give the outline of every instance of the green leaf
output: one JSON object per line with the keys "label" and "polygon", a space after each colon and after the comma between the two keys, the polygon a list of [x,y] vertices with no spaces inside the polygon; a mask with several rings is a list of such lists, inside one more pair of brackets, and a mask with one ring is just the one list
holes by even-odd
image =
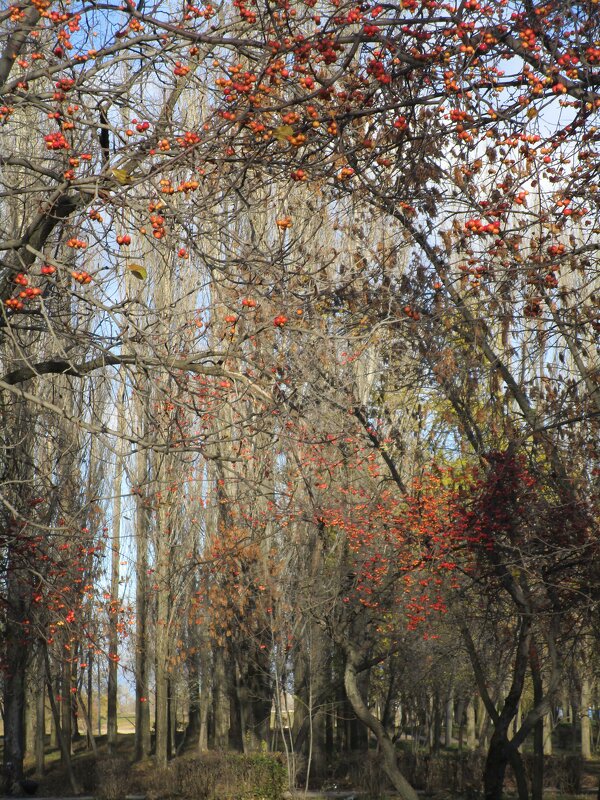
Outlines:
{"label": "green leaf", "polygon": [[294,134],[293,128],[289,125],[282,125],[277,127],[273,130],[273,134],[278,141],[286,141],[288,137]]}
{"label": "green leaf", "polygon": [[127,266],[128,270],[137,278],[142,281],[147,278],[147,271],[145,267],[139,264],[132,263]]}
{"label": "green leaf", "polygon": [[117,168],[112,168],[111,173],[114,178],[119,184],[123,185],[127,185],[131,183],[131,176],[125,169]]}

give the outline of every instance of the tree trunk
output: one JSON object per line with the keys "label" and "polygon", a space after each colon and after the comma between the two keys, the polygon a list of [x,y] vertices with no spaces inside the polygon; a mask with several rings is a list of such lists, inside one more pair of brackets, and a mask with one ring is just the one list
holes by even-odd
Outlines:
{"label": "tree trunk", "polygon": [[214,745],[215,749],[227,749],[229,741],[229,702],[227,689],[224,648],[218,645],[214,650],[213,675],[212,685],[214,730]]}
{"label": "tree trunk", "polygon": [[168,761],[169,745],[168,687],[169,679],[168,669],[169,649],[169,624],[170,602],[169,573],[169,534],[166,519],[166,510],[161,502],[158,515],[159,519],[157,534],[157,563],[155,575],[157,590],[157,614],[155,651],[156,659],[155,675],[156,691],[156,729],[155,752],[157,765],[162,768],[166,767]]}
{"label": "tree trunk", "polygon": [[519,800],[529,800],[529,789],[527,775],[524,763],[520,752],[516,748],[512,747],[509,750],[509,762],[513,772],[517,786]]}
{"label": "tree trunk", "polygon": [[394,744],[387,734],[380,720],[371,713],[363,699],[358,687],[357,673],[352,651],[348,647],[344,678],[346,693],[355,713],[358,718],[376,737],[382,758],[384,771],[392,783],[395,789],[403,800],[418,800],[418,795],[399,770]]}
{"label": "tree trunk", "polygon": [[[26,660],[26,650],[21,643],[23,633],[21,625],[11,615],[5,629],[7,660],[7,670],[4,680],[4,744],[3,763],[5,782],[4,792],[11,794],[15,785],[23,776],[24,743],[25,682]],[[12,600],[11,611],[15,608],[15,594],[10,588],[8,594]]]}
{"label": "tree trunk", "polygon": [[[233,673],[229,682],[229,702],[230,706],[229,729],[230,747],[243,753],[259,751],[260,742],[255,738],[248,687],[240,682],[239,670],[234,666]],[[250,720],[247,719],[250,714]]]}
{"label": "tree trunk", "polygon": [[508,763],[508,754],[506,751],[505,742],[494,732],[491,739],[486,758],[484,770],[484,794],[485,800],[502,800],[504,782],[506,770]]}
{"label": "tree trunk", "polygon": [[[531,784],[532,792],[532,800],[542,800],[543,791],[544,769],[544,718],[542,717],[535,723],[533,735],[533,764]],[[535,707],[542,701],[544,695],[542,677],[538,654],[535,645],[532,645],[530,656],[530,663]]]}
{"label": "tree trunk", "polygon": [[88,740],[92,751],[96,759],[98,755],[98,750],[92,727],[92,722],[82,698],[78,691],[77,698],[84,721]]}
{"label": "tree trunk", "polygon": [[455,720],[458,725],[458,749],[462,751],[464,744],[465,722],[465,697],[460,697],[456,706],[456,711]]}
{"label": "tree trunk", "polygon": [[35,753],[36,775],[41,777],[45,771],[45,690],[44,669],[43,654],[40,649],[37,656],[38,666],[38,688],[36,696],[36,725],[35,748]]}
{"label": "tree trunk", "polygon": [[473,750],[477,747],[476,732],[475,701],[471,698],[468,703],[466,710],[466,727],[467,747],[469,750]]}
{"label": "tree trunk", "polygon": [[453,738],[454,705],[454,696],[453,691],[451,688],[446,702],[445,715],[445,746],[448,750],[451,747]]}
{"label": "tree trunk", "polygon": [[477,728],[476,735],[478,743],[478,747],[481,752],[485,752],[487,750],[489,733],[491,728],[491,719],[484,702],[481,696],[477,696],[477,710],[476,714],[477,720]]}
{"label": "tree trunk", "polygon": [[187,742],[193,741],[197,742],[200,730],[200,678],[198,660],[198,654],[194,651],[187,659],[187,664],[188,674],[187,679],[188,701],[188,720],[184,735],[184,741]]}
{"label": "tree trunk", "polygon": [[167,756],[170,760],[176,750],[177,711],[177,706],[173,681],[170,673],[167,685],[168,711],[168,743]]}
{"label": "tree trunk", "polygon": [[37,665],[35,660],[31,659],[26,670],[25,713],[24,722],[25,738],[25,759],[30,760],[34,757],[35,751],[36,725],[36,696],[39,683],[36,679],[35,671]]}
{"label": "tree trunk", "polygon": [[433,714],[432,725],[432,753],[438,753],[440,748],[442,721],[441,704],[438,692],[436,691],[433,696],[432,701],[432,710]]}
{"label": "tree trunk", "polygon": [[[107,725],[107,741],[109,754],[115,751],[117,742],[118,728],[117,724],[118,702],[118,628],[120,601],[119,592],[121,537],[121,504],[124,461],[120,441],[116,456],[112,488],[113,503],[112,512],[111,572],[108,645]],[[117,416],[117,427],[120,437],[124,431],[124,420],[125,384],[122,380],[115,412]]]}
{"label": "tree trunk", "polygon": [[[135,521],[136,567],[135,674],[135,733],[134,756],[136,761],[142,760],[150,754],[151,748],[150,726],[148,636],[147,632],[148,618],[148,554],[149,524],[144,487],[147,481],[148,458],[146,450],[140,449],[137,455],[136,472],[136,514]],[[141,415],[140,404],[136,402],[136,408]],[[145,425],[141,432],[142,439],[145,435]]]}
{"label": "tree trunk", "polygon": [[552,755],[553,749],[552,739],[553,725],[553,717],[551,713],[544,715],[543,722],[543,752],[545,756]]}
{"label": "tree trunk", "polygon": [[[94,658],[93,649],[88,650],[87,665],[87,710],[86,708],[87,717],[90,723],[90,730],[93,737],[93,676]],[[88,732],[88,738],[87,745],[88,749],[92,749],[92,742]]]}
{"label": "tree trunk", "polygon": [[61,703],[60,726],[59,735],[61,739],[61,759],[64,765],[66,757],[65,753],[68,753],[69,763],[72,752],[72,724],[71,695],[72,681],[70,664],[65,660],[61,665]]}
{"label": "tree trunk", "polygon": [[70,785],[72,790],[75,795],[80,794],[80,788],[75,777],[72,766],[70,747],[70,742],[66,737],[61,726],[61,715],[56,703],[53,689],[49,656],[46,648],[44,652],[46,676],[46,681],[50,705],[60,748],[61,754],[62,762],[66,770]]}
{"label": "tree trunk", "polygon": [[208,723],[210,700],[212,683],[211,678],[211,667],[208,647],[200,645],[200,678],[201,682],[200,691],[199,724],[198,749],[199,753],[205,753],[208,749]]}
{"label": "tree trunk", "polygon": [[[59,732],[56,723],[56,718],[53,712],[50,716],[50,747],[53,749],[60,749],[60,745]],[[54,680],[54,686],[52,689],[48,688],[48,694],[53,693],[53,697],[60,695],[60,682],[58,676]],[[50,696],[49,701],[50,703]]]}
{"label": "tree trunk", "polygon": [[[587,760],[591,759],[591,719],[587,710],[591,707],[591,691],[589,678],[584,674],[581,679],[580,719],[581,743],[581,755],[583,759]],[[588,668],[585,663],[583,668]]]}
{"label": "tree trunk", "polygon": [[[0,538],[2,542],[2,577],[5,596],[2,612],[5,663],[3,716],[4,732],[3,763],[6,792],[10,793],[15,785],[23,776],[23,766],[25,741],[26,672],[31,640],[28,630],[30,587],[27,571],[19,553],[21,547],[19,522],[4,505],[5,494],[0,510]],[[31,479],[30,439],[26,432],[32,431],[31,418],[25,403],[17,403],[16,408],[16,420],[13,416],[8,426],[6,414],[2,414],[3,432],[3,446],[11,445],[4,451],[3,474],[3,493],[12,485],[16,487],[11,500],[17,508],[22,505],[22,495],[28,491]],[[18,438],[13,442],[6,438],[10,430],[18,431]]]}

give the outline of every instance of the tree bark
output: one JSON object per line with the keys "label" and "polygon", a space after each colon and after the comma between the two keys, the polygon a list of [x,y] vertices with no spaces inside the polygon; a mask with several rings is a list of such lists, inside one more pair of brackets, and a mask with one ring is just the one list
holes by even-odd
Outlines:
{"label": "tree bark", "polygon": [[[116,456],[112,488],[113,501],[112,510],[111,576],[110,593],[108,651],[107,719],[107,741],[109,754],[114,752],[117,743],[118,729],[117,721],[118,703],[118,626],[120,602],[119,595],[121,536],[121,505],[123,470],[123,457],[120,441]],[[116,407],[118,433],[122,435],[124,431],[124,418],[125,387],[122,381]]]}
{"label": "tree bark", "polygon": [[229,741],[229,702],[226,681],[225,654],[223,646],[216,646],[213,657],[213,675],[212,682],[214,733],[214,745],[215,749],[227,749]]}
{"label": "tree bark", "polygon": [[[533,741],[533,765],[531,785],[532,793],[532,800],[542,800],[543,792],[544,768],[544,719],[543,717],[535,723]],[[542,701],[544,693],[542,677],[538,654],[535,645],[532,645],[530,656],[530,663],[534,696],[534,706],[536,706]]]}
{"label": "tree bark", "polygon": [[[583,674],[581,679],[580,708],[581,755],[584,760],[591,760],[591,719],[587,712],[591,702],[591,695],[590,682],[588,676]],[[588,666],[584,664],[584,669]]]}
{"label": "tree bark", "polygon": [[193,652],[187,659],[187,664],[188,674],[187,678],[188,698],[188,721],[185,732],[185,741],[195,741],[197,742],[200,730],[200,678],[197,652]]}
{"label": "tree bark", "polygon": [[454,693],[451,688],[446,702],[445,717],[445,746],[448,750],[451,747],[453,738],[454,705]]}
{"label": "tree bark", "polygon": [[385,730],[380,720],[370,712],[358,688],[357,672],[355,663],[356,659],[350,648],[345,648],[347,655],[344,676],[344,683],[347,695],[357,717],[376,737],[383,761],[383,768],[402,800],[418,800],[417,793],[402,774],[398,767],[395,746]]}
{"label": "tree bark", "polygon": [[24,744],[25,682],[26,660],[27,650],[21,643],[23,632],[17,611],[23,606],[20,597],[21,590],[16,583],[16,577],[9,574],[8,595],[10,599],[9,612],[10,616],[5,630],[8,669],[4,681],[4,742],[3,765],[5,782],[4,791],[8,794],[12,794],[16,784],[23,776]]}
{"label": "tree bark", "polygon": [[508,753],[506,750],[506,743],[501,736],[494,733],[491,738],[486,758],[484,772],[484,792],[485,800],[502,800],[504,782],[506,770],[508,763]]}
{"label": "tree bark", "polygon": [[[151,749],[149,693],[148,632],[148,546],[149,542],[148,517],[145,492],[141,489],[147,482],[148,459],[146,450],[141,449],[137,454],[136,473],[136,514],[135,521],[136,567],[135,672],[135,733],[134,756],[136,762],[149,756]],[[141,414],[140,403],[136,402],[136,410]]]}
{"label": "tree bark", "polygon": [[200,678],[201,682],[200,689],[199,724],[198,749],[199,753],[205,753],[208,749],[208,723],[210,700],[212,684],[211,675],[211,668],[209,652],[207,647],[200,645]]}
{"label": "tree bark", "polygon": [[469,750],[473,750],[477,747],[476,732],[475,701],[472,697],[468,702],[466,710],[466,729],[467,747]]}
{"label": "tree bark", "polygon": [[156,712],[156,729],[155,752],[157,765],[162,768],[166,767],[168,761],[169,745],[168,687],[169,681],[168,667],[169,651],[169,625],[170,603],[169,572],[169,534],[164,504],[161,500],[158,515],[159,521],[157,533],[157,563],[155,577],[157,588],[157,616],[155,649],[156,663],[155,672],[156,694],[155,706]]}
{"label": "tree bark", "polygon": [[85,705],[81,696],[78,691],[77,698],[81,712],[83,717],[89,743],[92,751],[96,758],[98,755],[98,750],[92,727],[92,723]]}
{"label": "tree bark", "polygon": [[553,749],[552,737],[553,729],[553,718],[550,712],[543,717],[543,753],[545,756],[552,755]]}
{"label": "tree bark", "polygon": [[44,668],[43,654],[40,647],[37,654],[38,669],[38,690],[36,696],[36,725],[35,748],[35,753],[36,775],[41,776],[45,773],[45,691]]}
{"label": "tree bark", "polygon": [[61,752],[61,758],[67,773],[68,780],[72,790],[75,795],[80,794],[80,788],[73,772],[72,765],[70,747],[70,742],[66,737],[61,726],[61,715],[56,703],[53,690],[49,656],[46,647],[44,651],[46,678],[46,682],[49,700],[56,731]]}
{"label": "tree bark", "polygon": [[24,725],[25,759],[29,760],[34,757],[36,727],[35,726],[35,708],[36,704],[35,699],[37,684],[35,677],[35,661],[31,659],[26,670],[25,683],[25,706]]}
{"label": "tree bark", "polygon": [[61,759],[64,765],[66,757],[65,753],[68,753],[69,763],[72,752],[72,722],[71,699],[72,678],[71,673],[71,665],[65,660],[61,665],[61,695],[62,699],[60,709],[61,713],[60,716],[61,720],[59,734],[61,738]]}

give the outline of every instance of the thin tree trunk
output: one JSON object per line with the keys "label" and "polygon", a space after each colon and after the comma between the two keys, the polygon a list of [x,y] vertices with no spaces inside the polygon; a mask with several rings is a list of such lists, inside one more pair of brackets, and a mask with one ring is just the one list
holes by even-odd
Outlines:
{"label": "thin tree trunk", "polygon": [[167,684],[168,714],[168,737],[167,758],[171,759],[176,749],[176,743],[175,739],[176,735],[177,719],[177,712],[176,699],[174,695],[174,689],[172,677],[170,675]]}
{"label": "thin tree trunk", "polygon": [[478,695],[477,700],[477,727],[476,736],[478,743],[478,747],[481,752],[486,752],[488,745],[489,734],[491,726],[491,718],[487,710],[482,697]]}
{"label": "thin tree trunk", "polygon": [[72,685],[70,664],[65,660],[61,665],[61,695],[62,699],[60,708],[61,712],[61,719],[59,735],[61,739],[61,759],[64,763],[65,757],[64,753],[68,751],[69,757],[69,762],[72,751],[72,722],[71,699],[71,691]]}
{"label": "thin tree trunk", "polygon": [[[4,582],[5,602],[3,606],[3,637],[5,641],[5,659],[3,721],[4,730],[3,771],[6,792],[10,793],[16,783],[22,779],[25,741],[26,669],[31,641],[26,632],[30,591],[28,576],[20,561],[18,550],[17,520],[3,507],[0,511],[0,537],[3,541],[3,554],[2,575]],[[16,497],[11,498],[17,507],[22,503],[21,493],[26,492],[31,480],[30,440],[26,432],[31,431],[31,419],[25,404],[20,402],[16,408],[17,416],[12,418],[8,426],[6,415],[2,416],[4,435],[11,429],[20,432],[17,440],[13,442],[5,438],[3,442],[4,447],[10,442],[3,466],[4,487],[14,484]]]}
{"label": "thin tree trunk", "polygon": [[432,750],[434,753],[438,753],[440,748],[442,721],[441,704],[439,695],[437,689],[433,696],[432,742]]}
{"label": "thin tree trunk", "polygon": [[551,713],[544,715],[543,722],[543,752],[545,756],[552,755],[553,749],[552,739],[553,727],[553,718]]}
{"label": "thin tree trunk", "polygon": [[[142,760],[150,754],[151,747],[149,694],[149,682],[148,635],[147,631],[148,619],[148,548],[149,542],[148,517],[145,493],[142,488],[147,484],[148,458],[147,451],[142,449],[137,455],[136,472],[136,507],[135,530],[136,552],[136,611],[135,634],[136,639],[135,658],[135,739],[134,754],[135,760]],[[141,416],[140,403],[136,401],[136,408]],[[144,430],[142,436],[146,435]]]}
{"label": "thin tree trunk", "polygon": [[468,703],[466,710],[466,727],[467,747],[469,750],[473,750],[477,747],[476,732],[475,703],[473,698],[471,698]]}
{"label": "thin tree trunk", "polygon": [[77,699],[83,717],[88,739],[93,753],[96,758],[98,755],[98,750],[92,727],[92,722],[89,716],[81,695],[77,692]]}
{"label": "thin tree trunk", "polygon": [[382,758],[384,770],[402,800],[418,800],[418,795],[398,768],[396,753],[394,744],[386,732],[380,720],[370,712],[359,690],[355,662],[355,657],[350,647],[346,647],[347,656],[344,677],[344,683],[347,696],[357,717],[376,737]]}
{"label": "thin tree trunk", "polygon": [[213,659],[214,659],[212,688],[213,692],[214,743],[215,749],[227,749],[229,738],[229,703],[226,682],[225,657],[223,647],[217,646],[214,651]]}
{"label": "thin tree trunk", "polygon": [[169,567],[169,535],[165,504],[161,501],[158,512],[157,549],[157,559],[155,577],[157,588],[157,617],[155,647],[156,666],[155,671],[156,695],[155,705],[156,729],[155,751],[157,766],[165,768],[168,762],[169,744],[168,684],[169,680],[168,668],[169,648],[168,632],[170,608]]}
{"label": "thin tree trunk", "polygon": [[[591,719],[588,713],[588,708],[590,708],[591,696],[590,682],[588,676],[583,674],[581,679],[580,710],[581,751],[582,758],[586,760],[591,759]],[[587,668],[586,664],[583,668]]]}
{"label": "thin tree trunk", "polygon": [[[92,734],[93,734],[93,668],[94,662],[93,649],[88,650],[87,677],[87,717],[90,722]],[[92,749],[92,742],[88,733],[88,740],[87,745],[88,749]]]}
{"label": "thin tree trunk", "polygon": [[208,750],[208,721],[210,700],[212,684],[211,677],[211,669],[209,653],[207,646],[201,646],[200,651],[200,677],[201,681],[200,692],[199,721],[198,752],[203,753]]}
{"label": "thin tree trunk", "polygon": [[[543,792],[544,768],[544,718],[542,717],[536,723],[534,727],[533,744],[533,766],[531,783],[532,795],[532,800],[542,800]],[[541,670],[536,645],[532,645],[530,656],[530,663],[535,707],[542,701],[544,695]]]}
{"label": "thin tree trunk", "polygon": [[34,757],[35,751],[36,725],[36,696],[39,685],[35,673],[37,664],[35,659],[31,659],[27,667],[25,675],[25,712],[24,719],[25,759],[30,760]]}
{"label": "thin tree trunk", "polygon": [[122,445],[120,439],[124,431],[125,425],[124,405],[125,401],[125,385],[122,379],[116,407],[117,423],[119,438],[112,488],[113,501],[112,514],[111,577],[109,619],[107,708],[107,741],[109,753],[114,752],[117,743],[118,729],[117,717],[118,707],[118,626],[120,602],[119,598],[121,518],[121,505],[124,459],[121,449]]}
{"label": "thin tree trunk", "polygon": [[445,712],[445,746],[448,750],[451,747],[453,738],[454,705],[454,694],[452,689],[450,689],[448,699],[447,697]]}
{"label": "thin tree trunk", "polygon": [[520,752],[514,748],[509,749],[509,762],[513,772],[517,786],[518,795],[521,800],[529,800],[529,787],[524,763]]}
{"label": "thin tree trunk", "polygon": [[41,776],[45,773],[45,686],[44,673],[45,669],[43,655],[41,649],[38,650],[37,662],[38,690],[36,696],[36,724],[35,753],[36,775]]}
{"label": "thin tree trunk", "polygon": [[465,701],[464,697],[460,697],[457,703],[456,710],[456,721],[458,725],[458,747],[462,752],[464,744],[465,722]]}
{"label": "thin tree trunk", "polygon": [[200,730],[200,680],[198,659],[198,655],[195,650],[187,659],[188,675],[187,685],[188,693],[188,722],[185,730],[184,741],[186,742],[193,741],[197,742]]}
{"label": "thin tree trunk", "polygon": [[75,795],[80,794],[80,788],[75,777],[72,766],[70,747],[70,743],[65,736],[61,726],[61,717],[60,712],[56,704],[52,683],[50,664],[47,647],[44,652],[46,675],[46,681],[49,699],[61,753],[63,764],[67,772],[67,776],[72,790]]}
{"label": "thin tree trunk", "polygon": [[6,648],[8,669],[4,681],[4,759],[5,793],[11,794],[14,786],[23,776],[24,742],[25,675],[26,659],[26,650],[20,643],[22,632],[21,626],[9,621],[4,632],[7,644]]}

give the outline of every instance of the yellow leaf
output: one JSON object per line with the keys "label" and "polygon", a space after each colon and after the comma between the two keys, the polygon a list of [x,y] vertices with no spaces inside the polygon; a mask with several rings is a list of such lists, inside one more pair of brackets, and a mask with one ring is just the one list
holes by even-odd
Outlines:
{"label": "yellow leaf", "polygon": [[132,263],[127,266],[127,268],[134,276],[140,280],[145,280],[147,277],[147,271],[145,267],[139,264]]}
{"label": "yellow leaf", "polygon": [[287,137],[292,136],[294,132],[293,128],[289,125],[281,125],[274,129],[273,133],[275,137],[278,141],[286,141]]}
{"label": "yellow leaf", "polygon": [[131,175],[124,169],[116,168],[112,168],[111,173],[117,182],[122,185],[127,185],[131,183]]}

